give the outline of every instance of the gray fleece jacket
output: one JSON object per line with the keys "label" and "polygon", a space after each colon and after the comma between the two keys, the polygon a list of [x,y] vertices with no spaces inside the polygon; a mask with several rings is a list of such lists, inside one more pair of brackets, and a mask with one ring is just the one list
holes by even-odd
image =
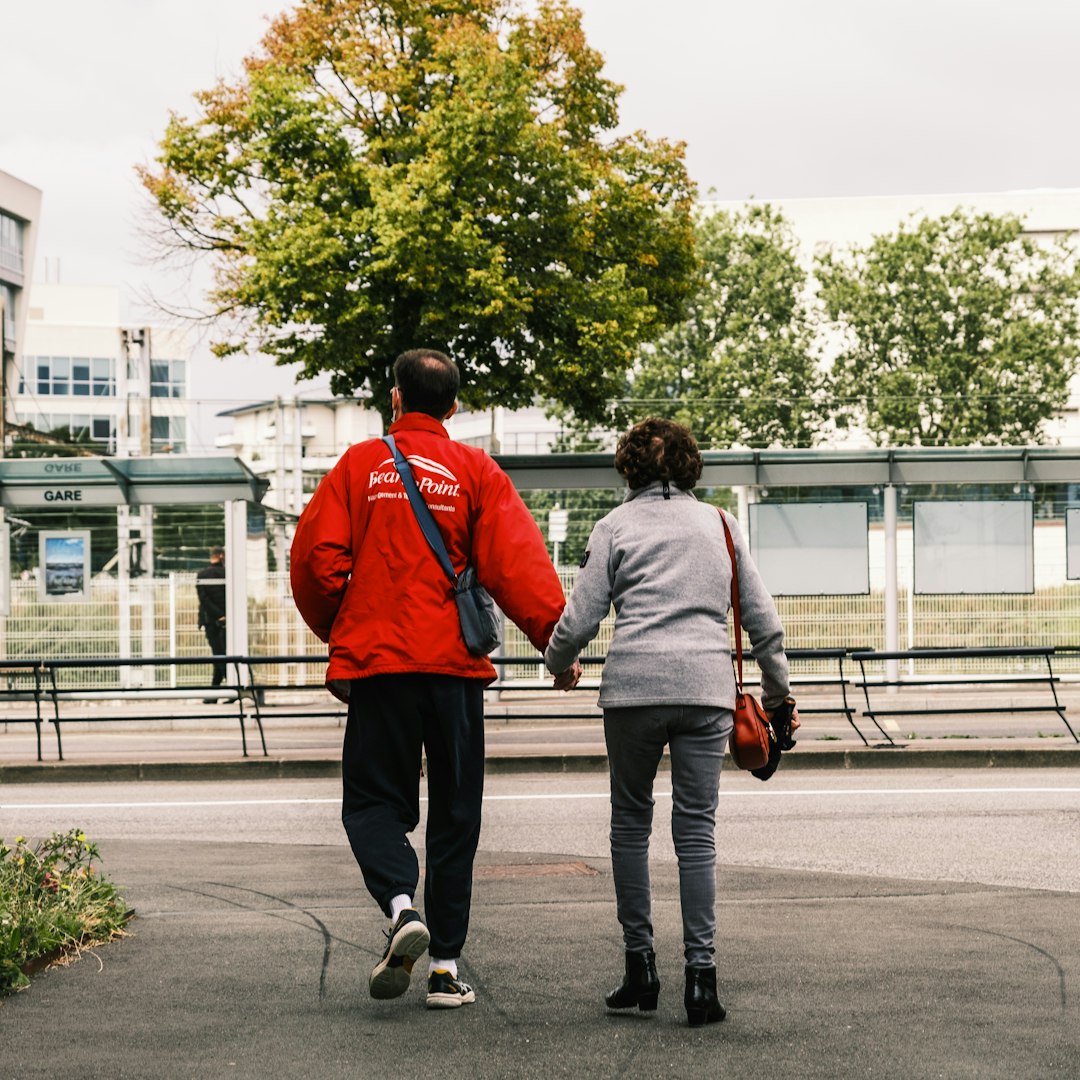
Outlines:
{"label": "gray fleece jacket", "polygon": [[[595,524],[572,594],[544,653],[551,672],[565,671],[596,633],[613,604],[615,611],[614,635],[602,674],[600,705],[609,708],[659,704],[702,705],[733,709],[735,693],[728,629],[731,587],[731,566],[718,510],[673,487],[666,498],[661,481],[626,493],[624,503]],[[771,596],[765,588],[736,520],[726,517],[736,546],[742,626],[749,636],[762,678],[762,697],[766,709],[780,704],[790,691],[783,629]]]}

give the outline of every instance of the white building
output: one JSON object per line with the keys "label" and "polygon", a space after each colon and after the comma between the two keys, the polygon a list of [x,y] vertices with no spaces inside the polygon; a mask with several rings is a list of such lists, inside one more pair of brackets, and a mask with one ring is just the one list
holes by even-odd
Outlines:
{"label": "white building", "polygon": [[258,476],[268,479],[271,485],[263,501],[263,505],[297,517],[324,474],[330,470],[344,451],[352,444],[382,434],[382,421],[378,412],[356,399],[320,397],[295,397],[259,402],[220,412],[219,416],[233,418],[233,429],[217,438],[216,446],[242,458]]}
{"label": "white building", "polygon": [[[26,286],[33,266],[36,243],[36,223],[40,213],[41,191],[0,170],[0,366],[0,394],[3,398],[3,413],[0,417],[0,429],[5,421],[12,418],[8,405],[8,388],[12,386],[14,373],[22,367],[23,343],[27,318]],[[0,443],[5,434],[0,430]]]}
{"label": "white building", "polygon": [[191,348],[184,333],[171,328],[147,326],[129,327],[122,322],[120,291],[114,287],[34,284],[30,291],[22,359],[14,363],[9,385],[15,422],[45,433],[67,430],[75,441],[88,440],[93,452],[143,457],[152,453],[182,453],[186,450],[188,417],[187,386]]}

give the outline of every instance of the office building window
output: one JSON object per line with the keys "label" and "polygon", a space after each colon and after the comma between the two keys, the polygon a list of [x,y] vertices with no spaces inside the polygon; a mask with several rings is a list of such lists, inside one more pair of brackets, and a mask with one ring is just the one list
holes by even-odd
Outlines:
{"label": "office building window", "polygon": [[22,221],[0,211],[0,267],[21,275],[23,274],[23,225]]}
{"label": "office building window", "polygon": [[28,413],[19,411],[16,417],[18,423],[30,426],[41,432],[63,437],[66,430],[75,444],[93,444],[89,447],[100,453],[110,454],[116,451],[116,433],[115,418],[107,416],[93,416],[63,412],[51,413]]}
{"label": "office building window", "polygon": [[19,394],[26,394],[60,396],[116,396],[115,360],[107,358],[27,356],[24,365],[24,373],[19,380]]}
{"label": "office building window", "polygon": [[184,417],[166,416],[151,416],[151,450],[155,453],[182,453],[185,449],[186,422]]}
{"label": "office building window", "polygon": [[153,360],[151,364],[151,396],[181,398],[185,396],[186,382],[186,360]]}
{"label": "office building window", "polygon": [[4,320],[3,335],[4,343],[10,350],[14,349],[16,318],[16,292],[14,287],[6,283],[0,282],[0,302],[4,310]]}

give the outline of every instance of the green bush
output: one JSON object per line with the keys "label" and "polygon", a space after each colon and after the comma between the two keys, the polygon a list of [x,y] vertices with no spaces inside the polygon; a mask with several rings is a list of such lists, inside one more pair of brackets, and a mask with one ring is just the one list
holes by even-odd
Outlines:
{"label": "green bush", "polygon": [[80,830],[74,829],[65,834],[57,833],[31,847],[24,837],[16,837],[12,849],[0,837],[0,996],[25,987],[29,982],[27,971],[35,960],[57,956],[121,937],[130,914],[117,888],[100,874],[94,864],[101,854]]}

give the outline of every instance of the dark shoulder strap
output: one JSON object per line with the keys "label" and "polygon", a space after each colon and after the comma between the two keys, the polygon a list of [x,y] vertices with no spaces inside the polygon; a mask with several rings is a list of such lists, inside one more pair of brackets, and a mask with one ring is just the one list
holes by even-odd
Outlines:
{"label": "dark shoulder strap", "polygon": [[737,661],[737,687],[741,693],[743,680],[742,640],[738,578],[738,570],[734,545],[730,530],[723,512],[718,509],[724,530],[726,543],[730,559],[732,572],[731,599],[733,614],[735,645]]}
{"label": "dark shoulder strap", "polygon": [[410,465],[397,447],[393,436],[388,434],[381,438],[390,447],[394,462],[413,510],[427,543],[439,561],[452,584],[456,584],[457,578],[440,531],[423,497],[417,487]]}

